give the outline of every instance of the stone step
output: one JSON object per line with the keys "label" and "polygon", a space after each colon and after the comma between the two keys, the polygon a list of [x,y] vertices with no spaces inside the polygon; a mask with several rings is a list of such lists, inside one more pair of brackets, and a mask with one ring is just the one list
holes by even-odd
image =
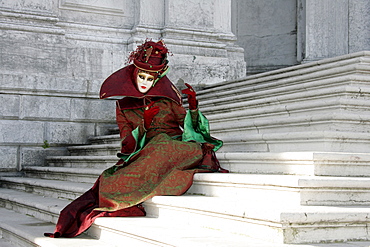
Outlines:
{"label": "stone step", "polygon": [[64,199],[73,200],[88,190],[92,187],[92,183],[86,183],[66,181],[51,180],[36,178],[29,178],[25,177],[21,178],[4,177],[0,178],[2,188],[12,189],[15,190],[22,191],[39,195],[49,197],[60,199]]}
{"label": "stone step", "polygon": [[368,52],[363,52],[340,57],[333,60],[327,60],[302,66],[249,77],[239,80],[210,87],[200,91],[199,96],[200,108],[210,121],[213,135],[225,142],[222,152],[235,152],[258,151],[264,152],[297,151],[356,152],[367,152],[370,147],[370,138],[367,134],[370,130],[370,114],[368,110],[370,106],[370,79],[368,75],[370,70],[370,57]]}
{"label": "stone step", "polygon": [[[173,218],[176,217],[176,224],[189,224],[192,222],[197,225],[208,228],[260,238],[270,237],[269,241],[292,243],[302,243],[323,240],[327,241],[358,240],[364,240],[369,239],[365,232],[367,222],[370,212],[370,207],[344,207],[294,206],[288,201],[280,200],[280,203],[263,201],[245,196],[231,200],[226,200],[222,198],[203,196],[186,195],[177,197],[169,196],[156,197],[143,203],[150,217],[159,217],[173,222]],[[59,212],[69,201],[43,196],[15,190],[0,188],[0,198],[2,206],[46,221],[55,223]],[[337,231],[343,231],[347,234],[339,236]],[[328,232],[324,239],[320,235]],[[355,225],[348,223],[356,221]],[[69,188],[75,190],[76,186]],[[318,237],[313,233],[319,233]],[[191,222],[186,221],[192,218]],[[226,229],[222,228],[227,225]]]}
{"label": "stone step", "polygon": [[110,135],[114,135],[119,134],[119,129],[117,125],[115,124],[110,127],[112,128],[109,128],[107,133],[106,134]]}
{"label": "stone step", "polygon": [[[314,159],[315,153],[309,152],[284,152],[280,153],[262,152],[236,153],[225,153],[217,152],[216,155],[220,162],[222,167],[236,173],[267,174],[280,174],[303,175],[315,175]],[[102,170],[110,167],[117,163],[118,159],[116,155],[111,155],[109,156],[50,156],[46,158],[46,161],[49,166],[53,167],[88,168],[100,169]],[[361,167],[363,173],[364,167]],[[31,167],[25,169],[33,169]],[[353,165],[352,163],[347,165]]]}
{"label": "stone step", "polygon": [[[289,132],[283,133],[265,133],[244,135],[242,129],[235,129],[235,133],[226,131],[222,132],[213,131],[213,137],[223,140],[224,144],[222,148],[218,151],[223,152],[288,152],[316,151],[319,150],[323,152],[357,152],[366,153],[370,148],[370,137],[363,133],[327,131]],[[348,140],[347,144],[343,144],[342,140]],[[346,145],[350,146],[355,148],[347,148]]]}
{"label": "stone step", "polygon": [[228,201],[234,201],[238,198],[252,198],[266,204],[270,204],[278,203],[282,200],[290,205],[314,205],[337,206],[342,205],[353,206],[366,205],[370,206],[370,178],[358,177],[330,177],[308,176],[276,175],[260,175],[240,174],[202,173],[194,175],[194,183],[187,193],[190,194],[218,197]]}
{"label": "stone step", "polygon": [[51,180],[55,180],[70,181],[74,182],[76,181],[84,183],[94,183],[100,174],[102,173],[103,169],[89,168],[85,168],[81,169],[65,167],[41,167],[31,166],[23,169],[25,176],[29,178],[39,178]]}
{"label": "stone step", "polygon": [[111,134],[113,135],[109,135],[97,136],[89,138],[89,142],[93,145],[104,144],[119,144],[120,142],[120,135],[118,134]]}
{"label": "stone step", "polygon": [[70,146],[67,148],[71,155],[72,156],[106,156],[115,155],[119,152],[121,148],[119,143],[114,143],[116,144],[104,144],[88,145],[74,146]]}
{"label": "stone step", "polygon": [[234,152],[227,153],[221,152],[217,152],[216,155],[219,160],[222,167],[236,173],[265,174],[312,175],[322,176],[351,177],[370,177],[370,153],[355,153],[333,152],[243,152],[245,153]]}
{"label": "stone step", "polygon": [[[251,246],[279,246],[283,247],[285,245],[275,245],[271,243],[244,236],[222,232],[207,228],[198,227],[194,225],[188,225],[174,224],[170,221],[147,217],[127,218],[123,217],[121,218],[97,218],[94,225],[88,231],[89,235],[114,244],[124,244],[128,246],[161,246],[172,247],[177,246],[181,247],[196,246],[217,246],[221,247],[228,246],[238,247]],[[131,238],[132,242],[125,238]]]}
{"label": "stone step", "polygon": [[[29,193],[8,189],[0,188],[0,198],[2,206],[8,209],[14,210],[14,211],[32,216],[47,222],[51,222],[56,223],[58,216],[59,211],[66,205],[67,205],[68,201],[51,198],[38,195],[34,195]],[[106,235],[111,236],[112,232],[117,235],[116,223],[112,224],[116,227],[112,227],[111,223],[107,225],[100,226],[99,220],[94,223],[98,226],[92,226],[92,233],[88,233],[95,237],[99,236],[99,240],[101,237]],[[178,224],[171,225],[168,221],[165,225],[171,229],[177,228]],[[115,223],[117,218],[111,218]],[[53,231],[53,228],[47,230],[47,232]],[[140,239],[140,234],[138,235],[135,237]],[[104,223],[108,220],[103,220]],[[126,220],[130,218],[124,218]],[[128,235],[125,232],[124,235]]]}
{"label": "stone step", "polygon": [[[36,194],[30,193],[23,191],[5,188],[0,188],[0,203],[1,207],[26,215],[31,216],[44,221],[49,222],[56,224],[60,211],[71,201],[64,199],[59,199]],[[50,228],[49,231],[53,231]]]}
{"label": "stone step", "polygon": [[[5,247],[14,247],[14,244],[8,241],[3,238],[0,238],[0,246]],[[0,232],[1,236],[2,234],[6,235],[4,233]]]}
{"label": "stone step", "polygon": [[[351,153],[329,152],[259,152],[229,153],[217,152],[216,154],[223,168],[227,169],[234,173],[265,174],[309,175],[330,176],[370,177],[370,154],[366,153]],[[88,168],[105,169],[115,164],[118,159],[114,156],[54,156],[47,159],[48,163],[52,166],[57,166],[83,168],[88,167]]]}
{"label": "stone step", "polygon": [[[222,99],[227,101],[228,98],[234,98],[234,101],[246,101],[245,96],[249,96],[248,99],[256,99],[268,97],[272,95],[283,95],[305,90],[307,88],[307,84],[315,88],[321,85],[320,81],[331,79],[332,84],[337,85],[337,81],[333,80],[333,78],[343,77],[358,71],[362,72],[367,70],[370,63],[370,53],[365,51],[323,60],[298,65],[249,76],[238,80],[226,81],[206,86],[197,92],[197,97],[201,104],[207,105],[203,102],[208,102],[213,106],[217,105],[218,100],[212,103],[212,99]],[[269,95],[262,92],[270,89]],[[280,91],[284,87],[285,93]],[[300,85],[306,85],[304,88]],[[361,73],[356,74],[360,75]]]}
{"label": "stone step", "polygon": [[116,155],[102,156],[91,156],[93,155],[85,156],[48,156],[46,159],[48,166],[55,167],[61,167],[80,168],[85,169],[90,168],[103,170],[112,166],[116,164],[119,159]]}
{"label": "stone step", "polygon": [[72,247],[81,247],[116,246],[120,245],[114,245],[110,243],[95,239],[85,234],[83,234],[75,238],[50,238],[42,236],[44,232],[53,232],[55,225],[52,223],[44,221],[9,210],[0,207],[0,232],[3,238],[9,241],[6,242],[0,241],[0,246],[5,247],[17,246],[30,247],[38,246],[45,247],[63,247],[67,246]]}
{"label": "stone step", "polygon": [[238,198],[238,201],[230,201],[219,198],[192,196],[170,197],[163,196],[154,198],[145,202],[145,207],[149,216],[158,217],[164,220],[172,221],[176,218],[176,224],[193,224],[204,227],[211,227],[222,232],[230,232],[236,234],[250,236],[274,242],[283,243],[309,243],[327,241],[327,242],[357,240],[370,240],[370,235],[366,228],[369,223],[370,207],[347,207],[343,206],[339,207],[313,206],[293,206],[283,201],[280,203],[261,203],[253,198],[245,197]]}
{"label": "stone step", "polygon": [[222,233],[216,230],[209,229],[185,225],[178,225],[168,228],[168,221],[148,217],[126,218],[98,218],[92,226],[86,233],[74,238],[57,238],[55,239],[43,237],[42,233],[47,232],[53,232],[55,225],[49,222],[44,221],[9,210],[0,207],[0,229],[3,239],[0,239],[0,246],[5,247],[23,246],[60,247],[65,246],[76,247],[85,246],[83,247],[108,246],[117,247],[122,245],[139,247],[144,246],[215,246],[226,246],[281,247],[310,247],[314,246],[321,247],[362,247],[369,246],[370,242],[354,242],[339,244],[329,244],[291,245],[273,243],[244,236],[239,236],[234,234]]}
{"label": "stone step", "polygon": [[[158,219],[166,223],[162,226],[167,230],[186,225],[188,229],[201,228],[216,230],[223,236],[233,234],[262,239],[269,242],[286,243],[303,243],[325,241],[369,240],[370,238],[367,228],[370,207],[338,207],[298,206],[294,207],[283,202],[272,207],[271,204],[262,204],[250,198],[239,198],[237,203],[214,197],[184,195],[176,197],[170,196],[156,197],[144,203],[149,217]],[[60,210],[66,205],[68,201],[36,195],[20,191],[1,188],[0,193],[2,207],[32,216],[47,222],[56,222]],[[117,234],[116,226],[121,224],[116,222],[117,218],[112,218],[108,220],[102,219],[104,223],[98,220],[88,233],[92,236],[104,240]],[[137,236],[137,230],[122,233],[118,228],[118,234],[123,235],[133,234],[137,240],[143,241],[142,235]],[[136,218],[131,220],[137,223],[140,219]],[[103,233],[106,229],[108,232]]]}
{"label": "stone step", "polygon": [[[255,198],[262,202],[267,203],[279,202],[281,200],[288,202],[292,205],[326,205],[330,206],[341,205],[370,205],[370,178],[364,177],[331,177],[309,176],[276,175],[221,173],[200,173],[194,175],[194,183],[187,193],[192,194],[221,197],[227,200],[235,200],[235,198],[246,197]],[[55,198],[61,198],[74,199],[79,195],[89,189],[101,173],[101,171],[96,169],[86,169],[82,170],[74,168],[35,167],[24,172],[28,177],[8,177],[0,178],[3,187],[13,189],[21,190]],[[55,179],[62,180],[57,182]]]}
{"label": "stone step", "polygon": [[[222,167],[236,173],[269,174],[280,174],[303,175],[315,175],[314,159],[315,153],[309,152],[284,152],[280,153],[264,152],[234,153],[225,153],[217,152],[216,155],[220,162]],[[47,164],[53,167],[88,168],[100,169],[102,170],[110,167],[117,163],[118,159],[116,155],[112,155],[108,156],[50,156],[46,158]],[[363,167],[361,167],[361,171],[363,172]],[[88,149],[88,145],[84,148]],[[33,169],[31,167],[25,169]],[[353,165],[352,163],[347,165]]]}
{"label": "stone step", "polygon": [[[366,111],[366,107],[356,108],[362,105],[368,106],[369,91],[369,87],[360,83],[352,85],[347,80],[341,84],[336,80],[332,82],[336,86],[324,84],[327,89],[316,89],[311,91],[303,85],[296,86],[303,91],[289,94],[285,92],[286,88],[283,86],[279,88],[281,96],[274,98],[270,91],[261,91],[260,94],[266,94],[264,98],[251,99],[246,95],[239,95],[246,98],[241,101],[236,101],[235,95],[231,95],[227,98],[223,99],[216,98],[211,100],[210,106],[208,106],[206,101],[204,106],[200,102],[200,109],[210,120],[217,121],[238,116],[243,116],[243,120],[257,117],[261,120],[275,117],[277,118],[281,115],[294,117],[309,114],[319,119],[319,113],[331,109],[341,109],[340,105],[338,105],[338,96],[343,96],[343,94],[348,94],[349,98],[339,98],[342,99],[340,103],[345,104],[351,110],[356,109],[366,116],[370,115]],[[359,98],[359,87],[361,87],[361,92],[362,96]],[[224,100],[218,105],[214,105],[219,101]],[[322,119],[329,116],[321,116]],[[278,120],[284,122],[283,118]],[[242,114],[247,112],[249,115]]]}

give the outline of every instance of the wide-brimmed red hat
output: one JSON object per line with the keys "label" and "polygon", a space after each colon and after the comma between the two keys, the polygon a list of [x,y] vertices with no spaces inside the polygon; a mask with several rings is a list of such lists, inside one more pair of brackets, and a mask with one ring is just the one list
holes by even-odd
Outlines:
{"label": "wide-brimmed red hat", "polygon": [[167,58],[168,50],[163,41],[161,40],[157,42],[147,41],[143,44],[137,47],[137,49],[130,54],[129,58],[129,62],[133,61],[133,63],[138,69],[149,72],[154,72],[158,74],[158,77],[162,77],[164,73],[166,73],[168,69],[168,62]]}

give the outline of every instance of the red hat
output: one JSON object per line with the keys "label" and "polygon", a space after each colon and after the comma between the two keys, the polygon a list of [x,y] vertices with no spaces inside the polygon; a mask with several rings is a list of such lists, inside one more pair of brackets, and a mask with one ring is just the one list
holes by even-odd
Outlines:
{"label": "red hat", "polygon": [[168,69],[168,63],[167,56],[168,50],[162,40],[157,42],[147,41],[136,49],[136,51],[132,52],[129,57],[129,62],[133,61],[133,63],[138,69],[150,72],[154,72],[158,73],[160,77],[165,76],[161,74],[164,74]]}

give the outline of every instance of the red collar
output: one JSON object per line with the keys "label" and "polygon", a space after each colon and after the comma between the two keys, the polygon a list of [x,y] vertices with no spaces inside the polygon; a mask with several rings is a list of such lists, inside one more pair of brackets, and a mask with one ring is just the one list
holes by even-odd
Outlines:
{"label": "red collar", "polygon": [[135,85],[132,77],[134,69],[134,65],[129,65],[110,75],[103,83],[100,90],[100,98],[103,99],[115,96],[119,96],[128,97],[123,100],[127,106],[126,108],[135,108],[140,107],[144,105],[145,100],[136,100],[138,99],[153,98],[163,97],[168,98],[174,101],[181,106],[182,100],[180,92],[178,90],[169,79],[165,76],[156,82],[155,86],[150,89],[146,94],[144,94],[138,91]]}

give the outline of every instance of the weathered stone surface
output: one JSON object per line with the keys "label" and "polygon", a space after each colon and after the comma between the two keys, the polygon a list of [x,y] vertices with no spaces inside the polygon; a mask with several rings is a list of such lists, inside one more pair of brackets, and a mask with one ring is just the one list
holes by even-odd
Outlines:
{"label": "weathered stone surface", "polygon": [[233,23],[232,27],[234,33],[238,39],[236,43],[240,46],[244,48],[244,55],[247,65],[247,74],[253,74],[289,66],[297,64],[296,51],[297,30],[296,17],[296,0],[278,1],[270,0],[266,1],[244,0],[233,1]]}
{"label": "weathered stone surface", "polygon": [[75,98],[77,99],[72,99],[70,114],[73,121],[78,121],[101,122],[109,122],[107,121],[115,122],[115,100],[106,100],[94,99],[96,100],[88,99],[79,99]]}
{"label": "weathered stone surface", "polygon": [[330,0],[317,0],[313,1],[306,1],[306,8],[306,61],[315,60],[346,54],[348,54],[348,1],[344,0],[337,0],[334,5]]}
{"label": "weathered stone surface", "polygon": [[359,51],[364,50],[370,50],[370,15],[369,17],[370,9],[370,2],[366,0],[358,0],[354,1],[348,1],[349,7],[349,51],[350,53]]}
{"label": "weathered stone surface", "polygon": [[95,124],[93,123],[66,122],[49,122],[47,129],[48,134],[45,140],[48,140],[49,143],[62,144],[81,144],[87,142],[89,136],[95,136]]}
{"label": "weathered stone surface", "polygon": [[1,60],[0,58],[1,71],[11,73],[19,72],[24,75],[36,73],[37,74],[42,74],[57,75],[65,72],[67,64],[66,49],[65,47],[61,47],[60,35],[44,34],[39,34],[36,29],[32,32],[22,32],[18,31],[2,30],[3,39],[1,39],[2,53]]}
{"label": "weathered stone surface", "polygon": [[173,27],[177,26],[178,27],[196,27],[202,29],[213,28],[214,22],[214,15],[215,3],[204,0],[192,0],[188,1],[170,1],[168,4],[168,8],[169,8],[167,20],[168,21],[167,25]]}
{"label": "weathered stone surface", "polygon": [[23,0],[21,1],[18,0],[14,1],[2,1],[0,2],[0,6],[12,9],[17,9],[21,10],[26,9],[34,11],[52,11],[53,7],[54,6],[53,1],[45,0]]}
{"label": "weathered stone surface", "polygon": [[0,94],[0,103],[1,101],[0,108],[0,116],[6,117],[7,118],[18,118],[20,114],[20,96],[18,95],[10,95]]}
{"label": "weathered stone surface", "polygon": [[47,156],[60,155],[68,155],[68,152],[63,148],[56,148],[52,147],[46,148],[41,147],[42,145],[38,146],[40,147],[22,147],[20,150],[20,164],[22,168],[25,166],[33,165],[42,166],[46,165],[45,160]]}
{"label": "weathered stone surface", "polygon": [[8,145],[16,143],[17,144],[23,144],[28,143],[26,144],[37,143],[43,143],[44,137],[44,123],[35,121],[9,120],[0,120],[0,142]]}
{"label": "weathered stone surface", "polygon": [[66,97],[65,98],[57,97],[51,97],[29,96],[22,96],[22,118],[26,119],[39,120],[53,119],[56,120],[70,120],[71,103],[71,99]]}
{"label": "weathered stone surface", "polygon": [[0,146],[0,158],[1,156],[0,163],[0,171],[13,170],[17,169],[17,167],[15,165],[19,162],[17,161],[18,157],[18,147],[6,146]]}

